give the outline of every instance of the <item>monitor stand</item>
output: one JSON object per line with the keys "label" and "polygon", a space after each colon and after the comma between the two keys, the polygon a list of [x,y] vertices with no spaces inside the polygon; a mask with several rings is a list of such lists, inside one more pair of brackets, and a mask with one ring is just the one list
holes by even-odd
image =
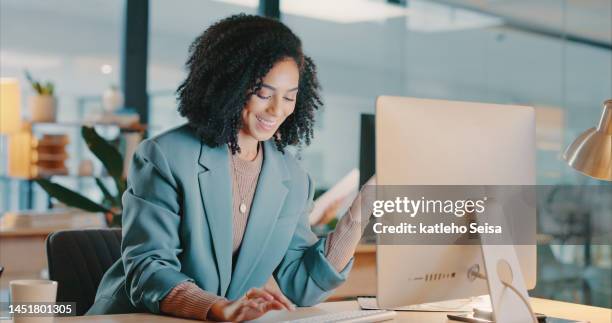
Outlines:
{"label": "monitor stand", "polygon": [[[533,322],[535,318],[529,302],[529,298],[514,246],[496,244],[485,237],[481,236],[481,248],[484,267],[484,272],[479,269],[477,264],[470,272],[473,277],[487,280],[487,283],[491,300],[494,321],[498,323],[518,323]],[[493,220],[503,224],[502,228],[507,228],[504,218],[502,209],[497,203],[491,203],[487,205],[487,214],[490,222],[492,216],[498,219]]]}

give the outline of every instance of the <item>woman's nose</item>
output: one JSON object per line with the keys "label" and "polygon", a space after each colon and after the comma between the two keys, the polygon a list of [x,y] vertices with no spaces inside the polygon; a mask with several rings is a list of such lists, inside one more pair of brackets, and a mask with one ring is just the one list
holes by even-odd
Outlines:
{"label": "woman's nose", "polygon": [[274,99],[276,100],[272,100],[270,105],[268,109],[268,113],[276,117],[278,117],[282,116],[282,106],[278,99]]}

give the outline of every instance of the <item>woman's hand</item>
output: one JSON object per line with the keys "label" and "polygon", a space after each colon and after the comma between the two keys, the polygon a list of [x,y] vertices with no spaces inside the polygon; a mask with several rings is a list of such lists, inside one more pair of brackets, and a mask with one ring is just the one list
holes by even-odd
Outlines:
{"label": "woman's hand", "polygon": [[319,220],[315,224],[315,226],[325,225],[327,224],[334,219],[336,219],[339,208],[342,206],[346,197],[343,197],[338,199],[328,206],[323,213],[323,214]]}
{"label": "woman's hand", "polygon": [[290,310],[295,310],[295,305],[283,294],[274,277],[272,275],[263,287],[263,289],[271,294],[275,297],[275,299],[282,303],[285,307],[286,308]]}
{"label": "woman's hand", "polygon": [[[372,214],[372,201],[375,195],[371,187],[366,195],[364,189],[368,186],[376,186],[376,175],[371,176],[361,188],[359,193],[353,201],[348,211],[348,215],[352,221],[363,223],[367,223],[369,219]],[[366,210],[362,210],[362,206],[366,206]]]}
{"label": "woman's hand", "polygon": [[333,265],[337,272],[342,272],[353,256],[355,249],[361,238],[364,230],[369,221],[369,219],[372,214],[372,200],[377,196],[371,187],[366,190],[366,186],[376,185],[376,179],[373,175],[362,187],[359,193],[352,203],[349,209],[341,218],[336,226],[335,230],[328,235],[328,239],[326,247],[326,259]]}
{"label": "woman's hand", "polygon": [[[276,295],[262,288],[251,288],[244,296],[234,301],[222,300],[213,304],[209,311],[208,318],[217,321],[230,321],[234,322],[239,321],[253,320],[260,317],[270,310],[278,310],[283,309],[292,310],[293,308],[289,306]],[[289,305],[292,303],[288,302]]]}

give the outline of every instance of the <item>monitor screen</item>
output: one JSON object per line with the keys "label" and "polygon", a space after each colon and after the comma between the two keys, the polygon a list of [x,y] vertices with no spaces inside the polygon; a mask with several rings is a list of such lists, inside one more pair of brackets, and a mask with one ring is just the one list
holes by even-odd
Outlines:
{"label": "monitor screen", "polygon": [[360,156],[359,165],[360,175],[359,186],[361,187],[370,177],[374,175],[375,171],[375,115],[371,114],[361,114],[360,150]]}

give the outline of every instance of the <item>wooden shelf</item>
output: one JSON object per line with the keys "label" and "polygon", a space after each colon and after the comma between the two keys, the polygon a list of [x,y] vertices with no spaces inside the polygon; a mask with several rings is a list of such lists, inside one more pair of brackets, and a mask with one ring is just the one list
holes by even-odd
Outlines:
{"label": "wooden shelf", "polygon": [[95,122],[30,122],[31,127],[45,126],[68,127],[96,126],[109,127],[116,127],[123,131],[130,132],[139,132],[147,130],[149,126],[145,124],[135,124],[127,126],[117,123]]}
{"label": "wooden shelf", "polygon": [[77,180],[84,179],[92,179],[99,178],[103,179],[112,178],[111,176],[107,175],[88,175],[66,174],[58,174],[56,175],[44,176],[32,178],[18,177],[14,177],[6,175],[0,175],[0,180],[19,180],[26,181],[40,179],[62,178],[77,179]]}

